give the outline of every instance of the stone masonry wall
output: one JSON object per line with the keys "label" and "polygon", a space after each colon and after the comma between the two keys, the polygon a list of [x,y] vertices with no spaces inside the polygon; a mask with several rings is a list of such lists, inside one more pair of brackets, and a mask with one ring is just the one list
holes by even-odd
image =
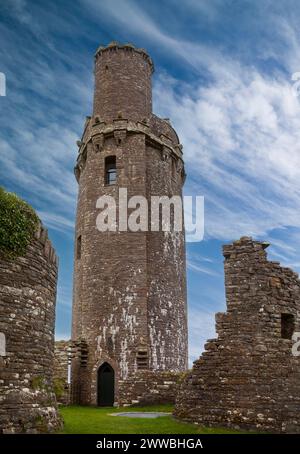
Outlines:
{"label": "stone masonry wall", "polygon": [[152,99],[151,76],[153,69],[153,64],[150,58],[143,49],[138,49],[131,45],[121,45],[112,41],[108,46],[99,48],[95,55],[95,78],[94,107],[93,112],[94,116],[98,115],[102,121],[110,122],[117,118],[121,113],[124,118],[137,121],[141,121],[150,116],[152,107]]}
{"label": "stone masonry wall", "polygon": [[[147,270],[149,287],[148,294],[148,321],[150,366],[153,370],[178,372],[187,370],[187,331],[186,281],[185,266],[185,241],[184,232],[162,232],[153,232],[149,231],[147,237]],[[172,168],[177,164],[171,155],[166,155],[164,161],[154,147],[148,145],[146,150],[147,168],[147,190],[148,200],[152,196],[169,195],[182,196],[182,173]]]}
{"label": "stone masonry wall", "polygon": [[125,380],[119,382],[119,399],[118,403],[120,406],[141,405],[168,404],[174,404],[179,385],[178,384],[181,377],[180,373],[164,372],[138,371],[135,375]]}
{"label": "stone masonry wall", "polygon": [[1,349],[0,364],[0,433],[26,433],[47,432],[55,430],[60,424],[57,411],[52,379],[53,369],[54,337],[55,307],[58,260],[47,236],[47,231],[40,226],[28,247],[25,256],[13,260],[0,259],[0,332],[5,340],[5,348]]}
{"label": "stone masonry wall", "polygon": [[68,373],[71,357],[71,341],[62,340],[62,341],[55,341],[54,360],[54,371],[53,373],[54,383],[56,390],[56,396],[58,403],[66,405],[70,404],[70,389]]}
{"label": "stone masonry wall", "polygon": [[216,327],[219,338],[207,341],[204,352],[184,381],[177,398],[175,413],[177,417],[203,425],[238,427],[273,432],[300,432],[300,357],[292,354],[292,333],[300,330],[300,282],[296,273],[289,269],[280,266],[278,262],[267,261],[265,249],[269,244],[254,241],[250,238],[244,237],[232,244],[224,246],[227,312],[216,314]]}

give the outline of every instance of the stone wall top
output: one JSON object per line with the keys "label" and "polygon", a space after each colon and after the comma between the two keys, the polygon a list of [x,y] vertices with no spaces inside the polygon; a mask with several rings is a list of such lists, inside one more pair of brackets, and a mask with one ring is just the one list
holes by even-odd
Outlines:
{"label": "stone wall top", "polygon": [[97,60],[104,52],[119,51],[135,52],[141,54],[144,59],[148,62],[151,68],[151,71],[154,72],[154,66],[153,62],[151,58],[148,54],[145,49],[136,47],[132,44],[131,43],[121,44],[115,41],[110,42],[107,46],[99,46],[95,54],[95,60]]}
{"label": "stone wall top", "polygon": [[35,232],[34,236],[43,246],[43,251],[45,256],[49,261],[50,262],[54,264],[58,267],[59,261],[59,259],[55,251],[49,238],[48,237],[48,230],[44,227],[42,223],[41,222]]}

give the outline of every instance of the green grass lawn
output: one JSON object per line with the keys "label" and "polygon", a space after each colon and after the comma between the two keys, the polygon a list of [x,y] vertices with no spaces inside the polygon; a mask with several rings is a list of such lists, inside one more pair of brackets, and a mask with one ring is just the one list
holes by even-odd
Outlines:
{"label": "green grass lawn", "polygon": [[120,412],[155,411],[172,412],[174,406],[168,405],[122,408],[103,407],[105,408],[75,406],[61,407],[60,412],[64,421],[64,429],[59,433],[68,434],[184,434],[237,433],[237,431],[221,428],[206,428],[187,423],[177,421],[171,415],[152,419],[132,418],[116,416],[111,416],[111,414]]}

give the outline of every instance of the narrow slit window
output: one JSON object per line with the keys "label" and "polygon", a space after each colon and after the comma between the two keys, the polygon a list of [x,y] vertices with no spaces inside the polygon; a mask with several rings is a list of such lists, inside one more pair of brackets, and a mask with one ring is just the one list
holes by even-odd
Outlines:
{"label": "narrow slit window", "polygon": [[77,244],[76,251],[77,259],[81,259],[81,247],[82,243],[81,236],[82,235],[78,236],[77,240]]}
{"label": "narrow slit window", "polygon": [[174,158],[172,158],[171,162],[171,166],[172,178],[175,179],[176,177],[176,162]]}
{"label": "narrow slit window", "polygon": [[284,313],[282,314],[281,315],[281,337],[284,339],[292,339],[293,333],[295,328],[295,324],[294,317],[292,314]]}
{"label": "narrow slit window", "polygon": [[105,158],[105,184],[110,185],[115,184],[116,182],[117,173],[116,172],[116,157],[114,156],[109,156]]}
{"label": "narrow slit window", "polygon": [[0,356],[6,356],[6,339],[5,334],[1,332],[0,335]]}

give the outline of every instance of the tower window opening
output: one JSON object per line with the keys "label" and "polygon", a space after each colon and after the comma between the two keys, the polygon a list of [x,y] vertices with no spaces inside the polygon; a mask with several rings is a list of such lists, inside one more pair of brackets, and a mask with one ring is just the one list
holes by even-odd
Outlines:
{"label": "tower window opening", "polygon": [[6,356],[6,338],[4,333],[0,332],[0,356]]}
{"label": "tower window opening", "polygon": [[107,340],[107,347],[108,351],[111,351],[109,352],[113,351],[114,343],[113,345],[113,340],[112,336],[109,336]]}
{"label": "tower window opening", "polygon": [[292,314],[286,313],[282,313],[281,316],[281,337],[284,339],[292,339],[293,334],[295,326],[294,316]]}
{"label": "tower window opening", "polygon": [[148,369],[148,354],[147,350],[139,350],[137,353],[137,369],[139,370],[143,370]]}
{"label": "tower window opening", "polygon": [[109,156],[105,158],[105,184],[110,185],[115,184],[116,182],[117,173],[116,172],[116,157],[114,156]]}
{"label": "tower window opening", "polygon": [[76,253],[77,259],[81,259],[81,253],[82,239],[81,235],[79,236],[78,236],[77,240]]}
{"label": "tower window opening", "polygon": [[172,158],[171,161],[171,167],[172,179],[175,179],[176,177],[176,162],[174,158]]}

